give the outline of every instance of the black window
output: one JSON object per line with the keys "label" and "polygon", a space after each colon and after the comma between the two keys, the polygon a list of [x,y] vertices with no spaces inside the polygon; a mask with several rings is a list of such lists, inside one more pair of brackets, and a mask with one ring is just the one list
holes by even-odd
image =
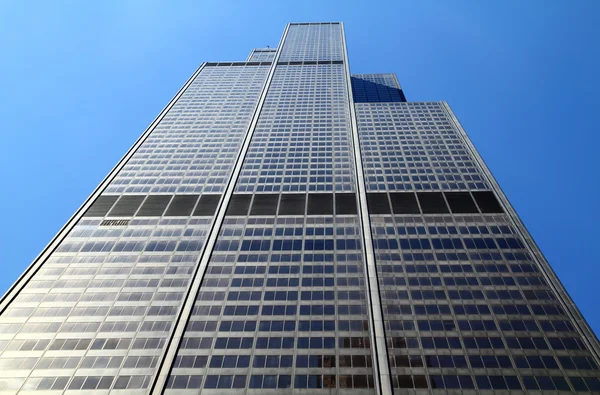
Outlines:
{"label": "black window", "polygon": [[387,193],[367,193],[367,199],[369,211],[370,214],[390,214],[391,212],[388,198]]}
{"label": "black window", "polygon": [[411,192],[406,193],[400,192],[392,193],[389,194],[394,214],[420,214],[419,208],[415,194]]}
{"label": "black window", "polygon": [[108,212],[115,202],[119,196],[99,196],[90,207],[86,212],[84,216],[103,217]]}
{"label": "black window", "polygon": [[194,211],[193,216],[210,216],[214,215],[221,197],[221,195],[202,195]]}
{"label": "black window", "polygon": [[167,216],[190,216],[198,199],[199,195],[176,195],[173,199],[167,210],[165,214]]}
{"label": "black window", "polygon": [[146,196],[134,195],[126,195],[121,197],[111,210],[108,216],[133,216],[141,204],[145,197]]}
{"label": "black window", "polygon": [[477,213],[479,212],[469,192],[446,192],[445,196],[452,212],[453,213]]}
{"label": "black window", "polygon": [[333,214],[333,194],[309,194],[308,197],[307,215],[322,215]]}
{"label": "black window", "polygon": [[340,215],[349,214],[357,214],[357,209],[356,198],[355,194],[351,193],[335,193],[335,210],[336,214]]}
{"label": "black window", "polygon": [[231,198],[229,205],[227,209],[226,215],[240,215],[244,216],[248,214],[249,209],[252,195],[248,194],[234,194]]}
{"label": "black window", "polygon": [[476,191],[478,192],[473,192],[473,196],[475,199],[482,213],[503,213],[504,211],[495,196],[493,192],[489,191]]}
{"label": "black window", "polygon": [[277,206],[279,198],[279,194],[258,194],[254,196],[251,210],[250,215],[275,215],[277,212]]}
{"label": "black window", "polygon": [[430,214],[449,213],[449,211],[443,196],[442,192],[423,192],[417,194],[421,208],[423,214]]}
{"label": "black window", "polygon": [[278,215],[304,215],[305,211],[306,199],[306,194],[282,194],[281,196],[279,210]]}
{"label": "black window", "polygon": [[162,216],[164,212],[172,197],[171,195],[150,195],[145,201],[140,209],[135,216]]}

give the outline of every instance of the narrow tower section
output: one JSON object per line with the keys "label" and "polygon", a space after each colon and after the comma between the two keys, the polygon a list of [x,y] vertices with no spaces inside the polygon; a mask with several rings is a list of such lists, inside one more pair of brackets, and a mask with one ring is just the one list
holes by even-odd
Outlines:
{"label": "narrow tower section", "polygon": [[254,391],[269,390],[283,392],[376,394],[369,327],[369,307],[366,296],[363,250],[357,204],[354,161],[341,25],[336,23],[289,25],[257,125],[213,252],[167,384],[166,394],[178,394],[187,389],[190,393],[247,388]]}
{"label": "narrow tower section", "polygon": [[526,233],[498,187],[445,103],[386,103],[375,100],[355,103],[367,188],[367,195],[381,295],[394,392],[402,395],[408,390],[426,394],[435,389],[474,391],[500,390],[523,391],[598,391],[598,366],[590,345],[598,344],[573,317],[579,317],[540,254],[531,254],[536,250],[532,240],[523,237]]}

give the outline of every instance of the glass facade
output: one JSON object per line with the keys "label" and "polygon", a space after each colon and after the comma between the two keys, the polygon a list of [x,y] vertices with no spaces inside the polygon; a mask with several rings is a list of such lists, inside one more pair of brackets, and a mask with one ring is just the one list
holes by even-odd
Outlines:
{"label": "glass facade", "polygon": [[383,103],[402,102],[406,102],[406,99],[394,74],[359,74],[357,75],[352,75],[351,79],[354,103],[375,103],[379,102]]}
{"label": "glass facade", "polygon": [[274,60],[275,55],[277,51],[276,49],[266,48],[260,49],[254,49],[250,54],[247,60],[249,62],[270,62]]}
{"label": "glass facade", "polygon": [[0,390],[17,391],[114,389],[134,393],[146,393],[156,371],[158,361],[169,337],[213,221],[214,210],[228,181],[269,72],[269,66],[210,67],[205,66],[145,141],[106,187],[99,197],[0,316]]}
{"label": "glass facade", "polygon": [[0,301],[0,393],[187,394],[362,394],[600,393],[599,348],[597,340],[523,226],[445,102],[408,103],[394,74],[350,74],[342,23],[289,23],[277,49],[253,49],[245,62],[205,63],[38,259]]}

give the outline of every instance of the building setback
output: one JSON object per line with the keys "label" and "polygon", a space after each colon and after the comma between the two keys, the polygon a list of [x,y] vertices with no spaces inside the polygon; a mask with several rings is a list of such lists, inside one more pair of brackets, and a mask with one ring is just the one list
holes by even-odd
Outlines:
{"label": "building setback", "polygon": [[599,343],[535,244],[446,103],[442,102],[407,102],[394,74],[350,74],[342,23],[289,23],[277,48],[254,49],[246,61],[203,63],[126,155],[0,301],[0,393],[97,394],[365,394],[587,393],[600,391]]}

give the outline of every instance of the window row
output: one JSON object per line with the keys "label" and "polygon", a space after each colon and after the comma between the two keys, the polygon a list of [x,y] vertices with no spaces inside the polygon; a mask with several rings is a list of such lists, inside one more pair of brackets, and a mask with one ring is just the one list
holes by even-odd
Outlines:
{"label": "window row", "polygon": [[[318,316],[331,316],[336,314],[336,305],[325,305],[315,304],[313,305],[263,305],[261,311],[260,315],[267,316],[287,316],[299,314],[301,316],[315,315]],[[225,306],[223,309],[223,315],[228,316],[235,316],[258,315],[259,309],[259,305],[238,305],[236,306]],[[367,315],[367,310],[365,305],[346,305],[341,304],[337,306],[337,315]],[[192,316],[217,316],[221,314],[222,306],[195,306],[192,312]]]}
{"label": "window row", "polygon": [[117,217],[148,216],[157,217],[164,216],[213,216],[221,199],[221,195],[212,195],[208,194],[206,195],[135,195],[102,195],[98,197],[84,215],[87,217],[102,217],[106,216]]}
{"label": "window row", "polygon": [[[469,356],[457,355],[428,355],[424,356],[424,363],[421,355],[390,355],[389,360],[391,367],[396,367],[400,368],[409,367],[421,367],[426,366],[432,368],[466,368],[470,367],[476,369],[480,368],[493,369],[497,369],[501,368],[506,369],[514,368],[523,369],[559,369],[559,365],[554,356],[513,356],[514,364],[509,356],[495,355],[473,355]],[[558,360],[562,368],[568,370],[598,370],[598,367],[591,357],[573,357],[559,356]]]}
{"label": "window row", "polygon": [[[376,249],[376,253],[379,259],[383,261],[411,262],[440,261],[471,261],[478,266],[483,266],[479,261],[508,261],[512,266],[516,266],[511,261],[532,261],[531,256],[525,252],[480,252],[458,253],[414,253],[407,253],[397,254],[386,252],[383,250]],[[450,271],[449,266],[440,266],[440,270],[434,265],[427,265],[420,263],[406,270],[408,272],[427,272],[431,268],[435,272],[442,270]],[[528,265],[532,268],[528,271],[538,272],[539,270],[533,265]],[[459,271],[463,267],[471,265],[459,265],[453,264]],[[499,271],[491,269],[491,273]],[[491,265],[486,264],[485,270]],[[496,265],[505,267],[507,265]],[[472,266],[469,272],[473,271]],[[519,271],[524,273],[524,270]]]}
{"label": "window row", "polygon": [[[419,304],[408,305],[402,304],[388,304],[384,302],[384,312],[387,315],[409,314],[422,315],[449,315],[453,313],[456,315],[491,315],[492,313],[496,315],[530,315],[543,316],[566,315],[561,306],[552,304],[537,305],[515,304],[510,303],[489,305],[485,304],[458,304],[454,305],[436,304],[427,304],[423,305]],[[557,326],[553,323],[551,324],[555,329],[559,328],[563,329],[566,326],[557,322]],[[549,329],[549,326],[544,327]]]}
{"label": "window row", "polygon": [[151,376],[120,376],[116,377],[110,376],[76,376],[71,379],[71,376],[35,377],[30,378],[26,381],[21,389],[25,391],[32,390],[106,390],[112,388],[116,390],[123,389],[138,389],[147,388],[150,383]]}
{"label": "window row", "polygon": [[370,355],[296,355],[294,365],[294,355],[255,355],[252,357],[249,355],[213,355],[210,359],[210,364],[208,356],[177,356],[174,363],[174,368],[247,368],[251,366],[254,368],[290,368],[294,366],[298,368],[334,368],[338,366],[342,368],[357,368],[372,367],[372,361]]}
{"label": "window row", "polygon": [[513,290],[491,290],[487,291],[473,290],[413,290],[409,291],[405,290],[388,290],[384,289],[381,293],[382,300],[408,300],[409,298],[413,300],[505,300],[509,301],[524,300],[557,300],[554,294],[547,290],[525,291]]}
{"label": "window row", "polygon": [[[337,291],[337,297],[336,292],[332,291],[265,291],[264,293],[260,291],[229,291],[227,298],[228,301],[257,301],[261,300],[268,301],[285,301],[283,300],[292,301],[301,300],[306,301],[310,300],[317,301],[350,300],[365,300],[365,292],[361,291]],[[218,300],[216,299],[199,299],[202,300]]]}
{"label": "window row", "polygon": [[409,239],[377,239],[373,240],[376,249],[391,250],[424,250],[473,249],[525,249],[524,245],[519,239],[513,238],[443,238],[439,239],[435,238],[431,239],[421,238],[413,238]]}
{"label": "window row", "polygon": [[[374,388],[374,381],[372,376],[364,375],[297,375],[293,376],[293,381],[291,375],[251,375],[248,381],[247,375],[206,375],[203,388],[210,389],[221,389],[242,388],[258,389],[262,388],[267,389],[288,388],[309,389],[332,388]],[[201,388],[203,376],[191,375],[173,375],[168,378],[167,389],[186,389]]]}
{"label": "window row", "polygon": [[473,337],[463,336],[462,338],[456,337],[399,337],[393,336],[387,338],[387,344],[389,349],[463,349],[463,344],[465,349],[496,349],[541,350],[586,350],[582,341],[578,338],[565,337],[563,338],[548,338],[547,341],[542,337],[504,337],[504,338],[492,336],[488,337]]}
{"label": "window row", "polygon": [[445,214],[449,213],[458,214],[501,213],[505,212],[492,191],[478,191],[476,192],[399,192],[381,193],[371,192],[367,193],[367,200],[370,215],[393,214]]}
{"label": "window row", "polygon": [[253,349],[316,349],[357,348],[370,348],[370,339],[367,337],[340,337],[336,339],[335,337],[299,337],[296,339],[293,337],[258,337],[255,342],[253,337],[216,337],[213,347],[213,338],[209,337],[186,337],[181,342],[180,349]]}

